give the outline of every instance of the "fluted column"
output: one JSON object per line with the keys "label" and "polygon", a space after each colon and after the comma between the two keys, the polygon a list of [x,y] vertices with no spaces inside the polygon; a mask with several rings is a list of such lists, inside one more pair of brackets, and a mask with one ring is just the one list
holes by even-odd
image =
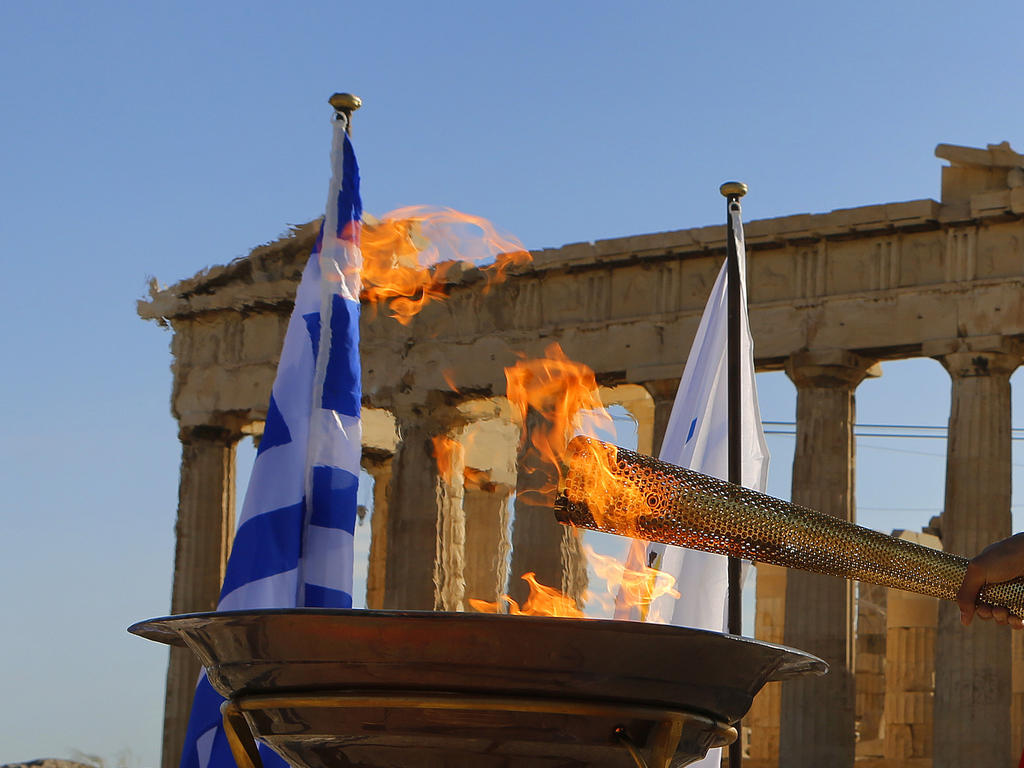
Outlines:
{"label": "fluted column", "polygon": [[[1019,346],[998,340],[958,340],[952,351],[937,356],[952,377],[952,396],[946,470],[945,506],[942,518],[942,541],[944,550],[971,558],[990,543],[1011,534],[1011,423],[1010,376],[1021,361]],[[970,765],[1010,763],[1011,637],[1007,628],[979,620],[966,629],[960,626],[958,609],[950,602],[940,605],[936,658],[934,768]]]}
{"label": "fluted column", "polygon": [[371,534],[367,581],[366,606],[370,609],[379,609],[383,607],[386,581],[387,536],[387,522],[389,515],[390,488],[392,475],[392,456],[382,453],[363,450],[362,465],[374,480],[373,503],[373,512],[371,518]]}
{"label": "fluted column", "polygon": [[439,538],[445,512],[451,505],[451,487],[440,474],[435,456],[434,440],[461,426],[461,417],[454,408],[417,406],[396,414],[399,426],[400,438],[392,463],[392,474],[387,525],[386,577],[384,607],[390,609],[412,609],[433,610],[438,592],[436,586]]}
{"label": "fluted column", "polygon": [[466,529],[465,564],[465,596],[494,603],[505,589],[507,578],[506,565],[511,546],[509,531],[510,514],[509,501],[512,489],[506,485],[489,482],[470,484],[466,485],[464,501]]}
{"label": "fluted column", "polygon": [[[780,764],[788,768],[851,767],[854,761],[855,717],[853,662],[854,601],[852,581],[793,570],[786,575],[785,644],[816,654],[831,665],[828,676],[789,681],[781,687]],[[792,501],[851,522],[854,518],[854,390],[870,370],[872,362],[844,350],[799,353],[787,362],[787,373],[797,386],[797,442],[793,466]]]}
{"label": "fluted column", "polygon": [[[235,505],[235,447],[241,433],[219,426],[202,425],[182,428],[179,434],[182,445],[174,575],[171,612],[175,614],[215,610],[234,531]],[[187,648],[171,646],[166,685],[162,755],[162,768],[178,768],[196,683],[201,667]]]}
{"label": "fluted column", "polygon": [[671,414],[679,382],[677,378],[648,381],[643,383],[644,387],[652,397],[654,405],[653,428],[653,454],[656,456],[660,454],[664,437]]}
{"label": "fluted column", "polygon": [[435,586],[434,609],[442,611],[464,611],[465,583],[464,575],[466,540],[466,522],[464,499],[465,449],[450,433],[433,440],[434,457],[438,465],[437,518],[434,573],[433,581]]}
{"label": "fluted column", "polygon": [[546,423],[542,416],[532,410],[528,414],[517,462],[515,513],[513,525],[511,567],[509,582],[509,595],[521,605],[529,595],[528,585],[520,578],[524,573],[534,572],[539,583],[560,589],[581,601],[586,585],[586,564],[576,531],[555,521],[552,506],[557,480],[556,468],[544,460],[532,442],[533,429],[543,429]]}

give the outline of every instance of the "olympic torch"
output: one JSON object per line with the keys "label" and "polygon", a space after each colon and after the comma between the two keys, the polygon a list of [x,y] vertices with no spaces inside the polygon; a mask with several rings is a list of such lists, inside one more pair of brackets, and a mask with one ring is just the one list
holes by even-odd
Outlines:
{"label": "olympic torch", "polygon": [[[966,571],[968,559],[896,538],[776,498],[583,436],[572,439],[563,490],[554,507],[558,521],[585,528],[886,586],[954,601]],[[1005,607],[1016,616],[1024,616],[1024,578],[983,587],[977,600],[990,605]]]}

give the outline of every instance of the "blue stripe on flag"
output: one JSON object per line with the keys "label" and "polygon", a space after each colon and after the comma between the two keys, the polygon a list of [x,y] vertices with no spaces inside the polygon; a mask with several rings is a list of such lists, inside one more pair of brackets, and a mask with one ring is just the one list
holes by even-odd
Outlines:
{"label": "blue stripe on flag", "polygon": [[259,442],[258,456],[271,447],[288,444],[292,440],[290,432],[277,404],[273,394],[271,394],[263,434]]}
{"label": "blue stripe on flag", "polygon": [[[182,755],[181,768],[202,768],[200,757],[195,746],[202,735],[220,724],[220,715],[219,708],[223,699],[212,687],[204,674],[196,687],[193,705],[193,712],[204,712],[208,717],[200,718],[193,715],[189,721],[185,739],[186,748]],[[193,745],[190,750],[187,745]]]}
{"label": "blue stripe on flag", "polygon": [[306,583],[304,587],[304,605],[307,607],[330,608],[348,609],[352,608],[353,601],[351,595],[343,591]]}
{"label": "blue stripe on flag", "polygon": [[332,343],[331,356],[327,363],[325,380],[323,390],[322,407],[340,412],[345,415],[358,418],[360,414],[361,398],[361,371],[358,353],[359,333],[359,305],[336,295],[332,298],[331,327],[331,339]]}
{"label": "blue stripe on flag", "polygon": [[327,528],[333,528],[354,533],[357,503],[358,477],[346,470],[334,467],[322,466],[314,466],[312,482],[313,509],[309,524]]}
{"label": "blue stripe on flag", "polygon": [[360,179],[358,165],[350,139],[345,136],[343,152],[343,175],[345,182],[337,197],[337,217],[338,227],[337,236],[350,241],[357,241],[356,233],[353,228],[348,225],[352,222],[359,222],[362,217],[362,207],[360,193]]}
{"label": "blue stripe on flag", "polygon": [[232,556],[229,560],[221,593],[221,598],[247,583],[295,568],[301,555],[304,502],[257,515],[243,523],[237,532],[232,547],[232,555],[238,552],[240,556]]}
{"label": "blue stripe on flag", "polygon": [[320,341],[320,323],[321,321],[319,312],[315,312],[302,315],[312,346],[314,366],[317,359]]}
{"label": "blue stripe on flag", "polygon": [[[193,703],[193,713],[204,713],[205,717],[190,716],[179,768],[237,768],[223,727],[220,707],[224,700],[203,674],[196,688]],[[259,744],[259,750],[264,768],[290,768],[289,764],[265,745]]]}

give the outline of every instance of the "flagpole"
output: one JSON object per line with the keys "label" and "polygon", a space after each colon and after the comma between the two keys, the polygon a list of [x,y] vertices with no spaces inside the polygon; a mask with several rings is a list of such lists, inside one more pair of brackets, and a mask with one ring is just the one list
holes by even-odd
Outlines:
{"label": "flagpole", "polygon": [[[739,257],[736,242],[732,212],[741,210],[739,201],[748,191],[747,185],[741,182],[732,181],[720,185],[720,193],[727,199],[727,335],[728,343],[727,366],[728,437],[728,482],[742,485],[741,422],[742,424],[740,335],[741,329],[741,287]],[[731,557],[728,560],[728,593],[727,626],[729,634],[741,635],[742,629],[741,560]],[[738,737],[729,747],[729,768],[738,768],[742,760],[742,728],[737,722]]]}

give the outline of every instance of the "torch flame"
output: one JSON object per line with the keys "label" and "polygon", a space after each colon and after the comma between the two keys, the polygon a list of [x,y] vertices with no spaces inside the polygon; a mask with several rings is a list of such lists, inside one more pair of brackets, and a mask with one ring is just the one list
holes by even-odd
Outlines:
{"label": "torch flame", "polygon": [[[634,540],[625,564],[616,558],[598,553],[590,546],[584,545],[588,560],[597,575],[607,583],[606,593],[597,596],[600,603],[606,611],[629,616],[632,608],[637,608],[641,620],[666,624],[667,618],[650,613],[651,607],[658,598],[667,595],[677,599],[681,595],[675,588],[676,579],[670,574],[643,564],[646,548],[645,542]],[[630,567],[629,563],[639,563],[640,567],[635,569]]]}
{"label": "torch flame", "polygon": [[[529,439],[543,461],[555,469],[559,484],[564,476],[564,466],[568,457],[568,441],[579,431],[592,432],[594,427],[611,425],[611,419],[602,404],[593,370],[583,364],[570,360],[557,342],[547,348],[545,358],[520,361],[505,370],[507,385],[506,396],[518,414],[522,425],[527,424],[527,415],[532,410],[542,417],[543,425],[530,430]],[[544,502],[552,503],[556,487],[548,484],[540,489]],[[523,440],[527,440],[527,430],[523,428]]]}
{"label": "torch flame", "polygon": [[[599,430],[612,430],[612,420],[601,401],[595,375],[589,367],[569,359],[556,342],[547,348],[544,358],[521,361],[506,369],[507,397],[524,426],[523,437],[557,479],[541,486],[536,504],[552,503],[555,491],[565,482],[565,467],[572,462],[584,462],[588,469],[586,483],[575,483],[571,490],[575,500],[587,499],[593,516],[611,513],[606,501],[610,489],[623,494],[623,479],[617,471],[617,451],[614,445],[599,440],[574,440],[570,449],[570,440],[578,433],[593,435]],[[641,617],[647,616],[652,602],[663,595],[678,597],[674,577],[643,564],[642,552],[633,552],[628,562],[639,564],[637,569],[585,547],[591,567],[606,586],[604,594],[585,593],[584,602],[594,599],[609,613],[637,606]],[[533,615],[580,615],[573,599],[549,587],[537,584],[531,573],[522,577],[530,583],[530,596],[522,609],[506,595],[500,599],[512,614],[529,612]],[[498,603],[471,602],[477,610],[498,612]],[[635,508],[642,509],[647,506],[638,489],[633,488]],[[531,411],[541,417],[526,431],[527,417]],[[573,611],[566,613],[566,604],[572,604]]]}
{"label": "torch flame", "polygon": [[502,595],[498,603],[493,603],[471,598],[469,602],[472,607],[481,613],[503,613],[502,607],[507,607],[507,613],[511,615],[521,615],[578,618],[584,618],[583,611],[578,608],[574,599],[551,587],[545,586],[537,581],[533,572],[529,572],[520,577],[529,584],[530,592],[522,607],[508,595]]}
{"label": "torch flame", "polygon": [[[625,565],[614,557],[599,554],[591,547],[584,545],[588,560],[595,573],[606,584],[603,593],[586,592],[583,596],[584,602],[595,601],[607,615],[622,613],[626,617],[633,615],[630,610],[635,606],[642,621],[665,623],[667,618],[649,612],[657,598],[667,595],[675,599],[681,595],[675,588],[675,579],[672,575],[644,565],[637,569],[631,568],[628,563],[643,559],[643,552],[633,552]],[[507,594],[501,596],[498,602],[489,602],[472,598],[468,601],[471,607],[480,612],[555,617],[586,618],[575,599],[553,588],[539,583],[532,571],[520,577],[529,584],[529,594],[522,607]],[[633,547],[643,549],[643,542],[634,542]]]}
{"label": "torch flame", "polygon": [[518,240],[511,236],[499,234],[493,224],[485,219],[448,208],[436,208],[425,206],[407,206],[390,212],[378,219],[366,215],[361,235],[363,297],[373,305],[387,304],[392,316],[401,324],[409,324],[414,316],[428,304],[446,297],[450,273],[462,262],[479,267],[486,281],[484,292],[505,279],[507,270],[513,265],[527,263],[532,257]]}

